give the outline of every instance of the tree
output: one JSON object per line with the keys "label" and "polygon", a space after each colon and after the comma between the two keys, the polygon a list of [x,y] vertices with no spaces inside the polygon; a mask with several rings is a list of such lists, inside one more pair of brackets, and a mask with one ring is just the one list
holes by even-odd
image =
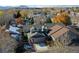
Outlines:
{"label": "tree", "polygon": [[62,13],[61,13],[50,20],[55,23],[63,23],[65,25],[71,25],[70,17],[69,17],[68,13],[64,12]]}
{"label": "tree", "polygon": [[0,16],[3,16],[4,14],[4,12],[0,10]]}

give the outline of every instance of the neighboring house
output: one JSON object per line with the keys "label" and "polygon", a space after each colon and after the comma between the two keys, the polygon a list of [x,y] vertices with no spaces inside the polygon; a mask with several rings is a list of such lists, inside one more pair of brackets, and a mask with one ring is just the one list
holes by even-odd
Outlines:
{"label": "neighboring house", "polygon": [[20,30],[20,28],[12,26],[9,27],[9,32],[19,34],[21,33],[17,30]]}
{"label": "neighboring house", "polygon": [[36,44],[34,43],[39,44],[37,43],[41,44],[39,43],[45,43],[46,39],[45,35],[44,35],[40,33],[37,32],[32,34],[30,39],[32,42],[32,43]]}
{"label": "neighboring house", "polygon": [[62,43],[64,45],[68,45],[71,41],[72,39],[76,39],[78,36],[77,31],[75,32],[76,31],[72,30],[71,26],[70,28],[62,25],[56,25],[50,28],[51,30],[49,33],[49,34],[52,38],[54,41],[58,41]]}
{"label": "neighboring house", "polygon": [[34,33],[32,34],[30,40],[29,38],[30,44],[32,44],[36,52],[44,52],[48,51],[48,46],[46,44],[46,36],[45,36],[41,33],[35,32],[37,33]]}
{"label": "neighboring house", "polygon": [[34,15],[33,18],[34,19],[34,23],[39,24],[44,24],[42,23],[46,22],[46,17],[43,15],[37,14],[39,15]]}
{"label": "neighboring house", "polygon": [[17,41],[19,41],[21,38],[20,28],[16,27],[10,25],[9,29],[8,30],[10,33],[11,37],[15,39]]}
{"label": "neighboring house", "polygon": [[77,24],[79,23],[79,14],[78,14],[74,12],[75,13],[71,13],[70,16],[72,24],[72,25]]}
{"label": "neighboring house", "polygon": [[23,25],[23,31],[28,33],[29,31],[30,33],[30,25]]}
{"label": "neighboring house", "polygon": [[35,30],[41,30],[41,25],[37,24],[34,24],[33,26]]}

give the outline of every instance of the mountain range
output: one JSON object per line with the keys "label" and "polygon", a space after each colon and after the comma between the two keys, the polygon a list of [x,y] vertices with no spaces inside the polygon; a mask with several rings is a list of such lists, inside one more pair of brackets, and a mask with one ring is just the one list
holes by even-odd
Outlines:
{"label": "mountain range", "polygon": [[13,9],[13,8],[17,9],[21,9],[34,8],[38,8],[51,7],[79,7],[79,5],[48,5],[50,6],[46,5],[31,5],[27,6],[25,5],[22,5],[18,6],[0,6],[0,10]]}
{"label": "mountain range", "polygon": [[22,6],[0,6],[0,10],[12,9],[14,8],[16,9],[20,8],[18,9],[25,9],[29,7],[25,6],[21,5]]}

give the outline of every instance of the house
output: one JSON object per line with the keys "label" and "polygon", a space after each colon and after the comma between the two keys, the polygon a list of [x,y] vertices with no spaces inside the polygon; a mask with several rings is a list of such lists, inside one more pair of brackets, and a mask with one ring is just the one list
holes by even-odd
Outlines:
{"label": "house", "polygon": [[46,45],[46,36],[41,33],[36,32],[34,33],[33,33],[30,39],[29,39],[31,44],[32,44],[36,52],[47,52],[48,50],[48,45]]}
{"label": "house", "polygon": [[42,23],[46,22],[46,17],[44,15],[38,14],[33,16],[34,22],[34,23],[39,24],[44,24]]}
{"label": "house", "polygon": [[68,45],[72,40],[77,38],[78,36],[77,31],[74,29],[75,30],[71,30],[74,28],[71,27],[67,27],[63,25],[54,25],[53,27],[49,28],[51,30],[48,35],[50,35],[52,38],[54,42],[56,41],[61,43],[58,43],[59,46],[60,44],[63,45]]}
{"label": "house", "polygon": [[72,25],[77,24],[79,23],[79,14],[74,12],[70,14],[70,18],[71,18]]}
{"label": "house", "polygon": [[20,32],[18,31],[20,28],[12,26],[10,26],[9,29],[10,32],[13,33],[20,34]]}
{"label": "house", "polygon": [[36,44],[41,43],[45,43],[46,39],[45,35],[41,33],[36,32],[32,34],[30,40],[32,40],[32,43]]}
{"label": "house", "polygon": [[30,33],[30,25],[23,25],[23,31],[28,33],[29,31]]}

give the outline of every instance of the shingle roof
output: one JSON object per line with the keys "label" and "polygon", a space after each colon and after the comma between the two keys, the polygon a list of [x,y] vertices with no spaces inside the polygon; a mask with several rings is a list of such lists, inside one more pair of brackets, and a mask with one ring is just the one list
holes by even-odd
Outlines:
{"label": "shingle roof", "polygon": [[56,25],[48,29],[53,30],[48,34],[50,35],[55,32],[61,29],[62,28],[64,27],[62,26]]}
{"label": "shingle roof", "polygon": [[53,36],[54,38],[58,38],[59,37],[68,31],[70,30],[66,27],[58,25],[54,25],[56,26],[51,27],[52,31],[50,31],[49,35]]}

